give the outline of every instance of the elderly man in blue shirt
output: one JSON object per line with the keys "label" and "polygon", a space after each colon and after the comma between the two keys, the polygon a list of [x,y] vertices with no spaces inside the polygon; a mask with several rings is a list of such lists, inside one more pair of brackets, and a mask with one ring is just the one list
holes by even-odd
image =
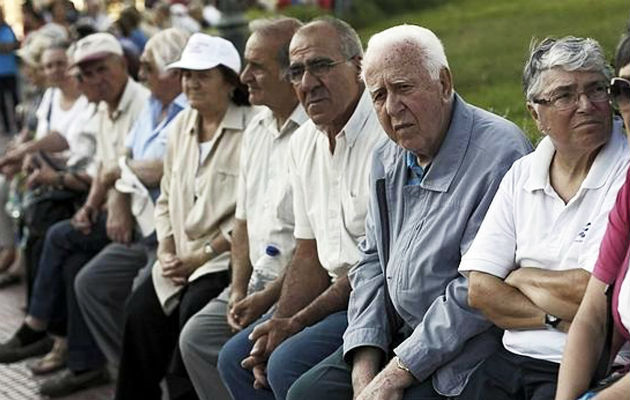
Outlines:
{"label": "elderly man in blue shirt", "polygon": [[454,92],[452,78],[441,42],[430,30],[416,26],[404,25],[388,29],[371,37],[363,62],[365,82],[381,124],[390,138],[376,147],[371,165],[370,196],[365,240],[361,245],[362,258],[349,274],[352,289],[348,312],[348,324],[342,347],[296,381],[289,391],[288,399],[441,399],[459,395],[472,371],[497,344],[496,334],[482,316],[468,307],[466,279],[457,272],[459,260],[473,239],[503,175],[515,160],[531,151],[531,145],[515,125],[497,116],[468,104]]}

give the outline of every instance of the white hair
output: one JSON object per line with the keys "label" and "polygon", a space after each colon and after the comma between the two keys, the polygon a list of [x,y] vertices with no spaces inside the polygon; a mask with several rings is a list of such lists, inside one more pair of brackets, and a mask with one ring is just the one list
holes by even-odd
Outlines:
{"label": "white hair", "polygon": [[448,63],[442,43],[439,39],[431,30],[415,25],[404,24],[389,28],[372,36],[369,41],[363,60],[364,72],[369,64],[380,59],[394,48],[402,46],[412,46],[416,48],[421,59],[419,60],[426,69],[430,77],[435,80],[439,79],[440,71],[444,68],[449,68]]}

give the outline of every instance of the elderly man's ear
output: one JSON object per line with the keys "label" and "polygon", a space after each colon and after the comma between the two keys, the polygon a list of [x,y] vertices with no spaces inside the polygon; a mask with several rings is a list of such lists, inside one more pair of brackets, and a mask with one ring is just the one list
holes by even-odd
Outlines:
{"label": "elderly man's ear", "polygon": [[362,81],[361,75],[362,69],[362,57],[357,55],[351,58],[350,61],[357,69],[357,79],[360,81]]}
{"label": "elderly man's ear", "polygon": [[452,77],[451,73],[449,69],[444,67],[440,71],[440,75],[439,77],[442,89],[442,96],[445,101],[446,102],[450,101],[453,91],[453,86]]}

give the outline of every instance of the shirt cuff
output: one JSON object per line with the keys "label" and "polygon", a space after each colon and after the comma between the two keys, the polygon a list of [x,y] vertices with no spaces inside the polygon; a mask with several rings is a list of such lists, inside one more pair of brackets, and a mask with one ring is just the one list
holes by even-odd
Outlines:
{"label": "shirt cuff", "polygon": [[479,259],[469,259],[461,263],[458,270],[462,274],[467,276],[467,273],[471,271],[475,271],[487,273],[498,277],[504,280],[514,268],[507,268],[491,261]]}
{"label": "shirt cuff", "polygon": [[347,329],[343,336],[343,356],[345,361],[349,363],[352,361],[346,358],[351,351],[360,347],[367,347],[365,346],[380,348],[386,355],[389,351],[390,342],[387,338],[387,334],[383,329],[369,328],[357,328],[355,329]]}
{"label": "shirt cuff", "polygon": [[312,231],[309,227],[301,226],[296,225],[294,229],[294,235],[296,239],[315,239],[314,233]]}

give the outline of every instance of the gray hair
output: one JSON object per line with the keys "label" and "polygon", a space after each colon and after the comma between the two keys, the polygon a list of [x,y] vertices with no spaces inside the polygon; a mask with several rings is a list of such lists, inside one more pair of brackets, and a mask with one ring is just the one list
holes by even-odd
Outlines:
{"label": "gray hair", "polygon": [[372,36],[369,41],[363,63],[365,66],[387,54],[392,47],[407,45],[412,46],[416,49],[421,59],[419,60],[426,69],[430,77],[435,80],[439,79],[440,73],[443,68],[449,68],[448,62],[442,42],[439,39],[431,30],[415,25],[404,24],[389,28]]}
{"label": "gray hair", "polygon": [[274,18],[262,18],[251,21],[249,25],[249,29],[252,34],[256,33],[262,36],[267,37],[274,38],[282,40],[282,44],[278,50],[276,57],[277,62],[280,66],[281,71],[285,72],[288,68],[290,63],[289,58],[289,45],[292,37],[299,28],[303,26],[302,22],[297,19],[288,17],[281,16]]}
{"label": "gray hair", "polygon": [[151,56],[160,74],[166,73],[166,66],[176,61],[180,58],[181,53],[187,42],[189,37],[189,33],[177,28],[168,28],[157,33],[150,38],[146,43],[144,52],[146,56]]}
{"label": "gray hair", "polygon": [[340,52],[347,60],[357,56],[363,58],[363,49],[361,41],[357,33],[349,24],[342,20],[328,16],[323,16],[315,19],[302,27],[297,31],[299,32],[312,26],[320,23],[324,23],[335,29],[339,37],[340,45]]}
{"label": "gray hair", "polygon": [[599,72],[608,80],[612,78],[612,69],[606,60],[602,49],[598,42],[590,38],[581,38],[569,36],[560,39],[547,38],[539,43],[532,41],[530,48],[530,55],[523,72],[523,90],[528,102],[533,102],[534,98],[542,93],[542,76],[544,71],[559,67],[566,72],[579,71]]}

